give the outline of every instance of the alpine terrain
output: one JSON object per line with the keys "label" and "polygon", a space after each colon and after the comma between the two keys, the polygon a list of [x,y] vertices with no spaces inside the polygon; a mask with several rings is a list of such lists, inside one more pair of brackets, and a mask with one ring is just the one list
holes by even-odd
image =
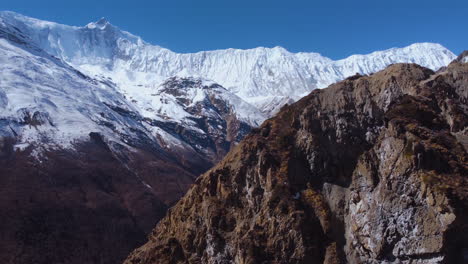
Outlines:
{"label": "alpine terrain", "polygon": [[[165,219],[158,227],[172,223],[182,237],[195,221],[206,224],[191,213],[213,216],[211,211],[231,200],[246,211],[232,210],[231,204],[225,204],[226,216],[234,214],[246,219],[262,211],[279,210],[276,204],[264,208],[257,196],[272,191],[283,178],[295,174],[292,196],[283,201],[310,215],[311,211],[300,204],[307,190],[314,190],[314,195],[343,203],[355,188],[352,174],[360,157],[378,146],[385,132],[404,143],[387,142],[389,153],[406,143],[404,135],[388,126],[400,110],[396,105],[404,94],[426,110],[409,121],[417,129],[437,127],[438,131],[423,135],[403,126],[414,134],[415,150],[405,158],[431,153],[437,156],[440,151],[450,156],[441,156],[440,167],[430,170],[423,166],[440,166],[431,162],[413,164],[415,173],[432,173],[427,186],[442,179],[440,175],[452,175],[454,180],[442,189],[443,207],[434,217],[450,212],[448,223],[460,221],[454,204],[459,194],[446,195],[463,171],[463,150],[456,142],[465,142],[466,78],[464,73],[466,57],[445,67],[457,56],[439,44],[422,43],[334,61],[315,53],[292,53],[280,47],[245,50],[233,49],[181,54],[150,44],[102,19],[82,27],[70,26],[40,20],[3,10],[0,15],[0,204],[1,227],[0,258],[3,263],[120,263],[134,249],[144,243],[147,235],[195,182],[195,187],[171,212],[175,212],[194,195],[203,195],[196,188],[208,188],[202,192],[212,193],[217,183],[206,187],[204,182],[222,167],[225,177],[220,183],[234,181],[224,194],[232,198],[222,201],[218,195],[207,200],[194,196],[190,203],[201,202],[184,211],[186,226]],[[230,257],[247,261],[250,257],[233,254],[237,247],[226,237],[222,253],[208,231],[199,229],[196,237],[201,244],[189,250],[179,236],[168,234],[157,243],[177,242],[176,254],[164,254],[156,250],[138,251],[130,261],[150,260],[158,254],[166,260],[182,252],[176,261],[228,261]],[[390,80],[378,77],[391,70],[372,74],[394,63],[415,63],[423,66],[389,66],[401,73]],[[420,253],[429,259],[444,258],[445,243],[440,242],[431,253]],[[293,237],[304,240],[305,248],[309,240],[327,238],[330,243],[346,243],[324,231],[323,237]],[[332,87],[349,86],[315,91],[305,99],[286,107],[317,88],[323,88],[350,76],[354,77]],[[346,231],[347,211],[337,211],[333,218]],[[373,156],[368,156],[376,180],[381,176]],[[303,159],[310,163],[311,180],[304,175]],[[280,125],[286,137],[276,140],[275,124]],[[447,233],[438,229],[427,236],[451,234],[451,225],[447,224]],[[298,248],[294,258],[299,260],[310,251]],[[252,229],[246,227],[231,241],[246,242],[240,235]],[[322,186],[327,186],[338,195],[322,195]],[[314,259],[324,258],[323,248],[317,246]],[[294,233],[304,225],[287,226],[289,220],[282,223]],[[362,97],[338,97],[344,90]],[[296,219],[312,219],[318,228],[318,217],[305,215]],[[260,145],[266,148],[270,144],[276,148],[273,152],[257,149]],[[257,167],[257,153],[268,154]],[[232,178],[231,167],[239,169],[237,178]],[[293,119],[280,122],[289,110]],[[432,135],[441,141],[432,149]],[[194,181],[221,160],[215,169]],[[314,119],[298,114],[305,109]],[[284,200],[281,189],[274,199]],[[429,120],[427,110],[439,119]],[[287,172],[290,165],[297,169],[297,173]],[[264,188],[267,177],[275,180]],[[237,144],[253,130],[245,143]],[[407,169],[405,176],[413,175],[413,170]],[[349,88],[359,82],[360,89]],[[238,223],[225,222],[230,228]],[[299,146],[311,152],[300,152]],[[394,235],[401,240],[406,235]],[[157,231],[153,237],[164,235]],[[294,239],[289,246],[298,245]],[[278,116],[270,118],[282,108]]]}

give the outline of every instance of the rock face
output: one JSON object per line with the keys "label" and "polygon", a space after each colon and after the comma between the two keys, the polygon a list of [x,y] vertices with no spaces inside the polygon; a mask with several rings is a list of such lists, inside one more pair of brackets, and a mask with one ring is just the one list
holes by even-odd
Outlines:
{"label": "rock face", "polygon": [[463,263],[468,261],[468,140],[468,65],[461,60],[457,60],[437,73],[414,64],[395,64],[380,72],[367,76],[356,75],[322,90],[316,90],[296,103],[285,107],[274,117],[252,132],[215,167],[198,178],[195,184],[155,227],[147,243],[133,252],[126,260],[125,264],[172,263],[438,263]]}

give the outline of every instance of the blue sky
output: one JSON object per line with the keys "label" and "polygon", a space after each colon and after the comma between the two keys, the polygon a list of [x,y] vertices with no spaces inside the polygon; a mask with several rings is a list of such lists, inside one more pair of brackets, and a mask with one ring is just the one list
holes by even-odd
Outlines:
{"label": "blue sky", "polygon": [[41,19],[72,25],[84,25],[105,16],[112,24],[141,37],[148,42],[162,46],[178,52],[192,52],[204,50],[231,48],[251,48],[259,46],[282,46],[291,51],[296,52],[302,51],[317,52],[334,59],[340,59],[356,53],[362,54],[393,47],[405,46],[415,42],[438,42],[457,53],[468,48],[468,0],[421,1],[417,0],[372,1],[304,0],[252,0],[248,1],[244,0],[170,0],[166,1],[116,0],[68,0],[7,0],[0,4],[0,10],[10,10]]}

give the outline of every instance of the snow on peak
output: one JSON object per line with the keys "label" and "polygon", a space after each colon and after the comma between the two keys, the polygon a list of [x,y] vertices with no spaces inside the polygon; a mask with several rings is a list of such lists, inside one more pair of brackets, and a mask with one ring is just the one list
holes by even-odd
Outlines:
{"label": "snow on peak", "polygon": [[101,29],[101,30],[106,28],[110,24],[106,18],[102,17],[101,19],[96,22],[92,22],[86,25],[86,27],[90,29],[94,29],[96,28]]}

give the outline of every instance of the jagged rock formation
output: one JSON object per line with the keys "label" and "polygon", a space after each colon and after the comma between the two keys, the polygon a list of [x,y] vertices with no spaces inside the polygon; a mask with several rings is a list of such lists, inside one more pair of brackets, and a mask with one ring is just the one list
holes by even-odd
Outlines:
{"label": "jagged rock formation", "polygon": [[380,72],[367,76],[356,75],[322,90],[316,90],[296,103],[285,107],[274,117],[252,132],[215,167],[197,179],[195,184],[158,224],[149,237],[149,242],[137,249],[128,258],[125,264],[174,263],[432,263],[465,263],[468,256],[468,140],[468,65],[460,58],[436,73],[426,68],[413,64],[395,64]]}

